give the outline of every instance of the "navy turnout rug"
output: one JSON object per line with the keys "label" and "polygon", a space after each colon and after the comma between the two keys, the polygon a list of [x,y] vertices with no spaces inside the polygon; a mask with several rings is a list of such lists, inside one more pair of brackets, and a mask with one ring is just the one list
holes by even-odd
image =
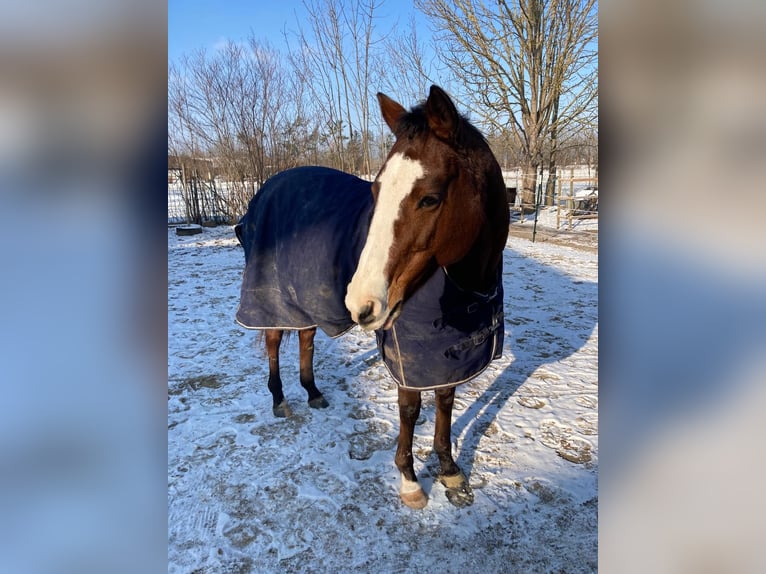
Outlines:
{"label": "navy turnout rug", "polygon": [[[250,329],[277,329],[296,330],[318,327],[331,337],[337,337],[355,325],[344,303],[347,286],[353,275],[366,238],[373,210],[373,199],[368,182],[346,173],[324,167],[302,167],[285,171],[269,179],[253,197],[247,211],[234,229],[245,252],[246,265],[243,273],[240,303],[235,317],[239,324]],[[399,386],[415,390],[427,390],[452,386],[468,381],[483,371],[502,351],[504,333],[502,280],[500,270],[495,290],[487,294],[464,291],[452,281],[444,269],[438,269],[403,306],[401,315],[390,330],[376,330],[378,349],[387,368]]]}

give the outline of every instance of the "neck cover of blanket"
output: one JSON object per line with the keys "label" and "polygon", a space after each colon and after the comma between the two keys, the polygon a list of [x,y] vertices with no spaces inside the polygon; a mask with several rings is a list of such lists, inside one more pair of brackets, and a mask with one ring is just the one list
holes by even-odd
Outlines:
{"label": "neck cover of blanket", "polygon": [[407,302],[400,316],[389,331],[377,330],[376,337],[380,353],[391,375],[401,387],[416,390],[426,390],[453,386],[467,381],[481,373],[493,359],[499,358],[502,352],[504,333],[503,296],[502,281],[498,280],[495,290],[487,295],[463,290],[454,283],[444,269],[438,269],[431,277]]}
{"label": "neck cover of blanket", "polygon": [[[318,167],[302,167],[283,172],[268,180],[251,200],[248,210],[234,230],[245,251],[246,265],[243,273],[240,304],[236,314],[236,321],[246,328],[299,330],[318,326],[330,337],[336,337],[355,326],[343,300],[365,242],[374,205],[369,182],[339,171]],[[491,361],[501,355],[504,329],[502,280],[499,269],[496,290],[486,295],[461,290],[443,270],[439,268],[405,304],[393,328],[376,332],[378,348],[388,370],[401,387],[419,391],[452,386],[468,381],[483,371]]]}

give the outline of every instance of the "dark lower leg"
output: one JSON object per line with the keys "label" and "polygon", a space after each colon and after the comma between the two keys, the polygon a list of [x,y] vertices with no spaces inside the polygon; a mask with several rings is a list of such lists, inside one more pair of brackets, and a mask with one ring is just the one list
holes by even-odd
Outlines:
{"label": "dark lower leg", "polygon": [[280,410],[280,406],[285,402],[280,374],[279,361],[279,350],[283,335],[283,331],[279,330],[265,330],[265,341],[269,364],[269,371],[268,388],[272,395],[273,401],[273,411],[276,416],[286,416],[287,413]]}
{"label": "dark lower leg", "polygon": [[441,475],[450,476],[460,473],[460,469],[456,464],[452,456],[451,449],[451,421],[455,392],[455,388],[435,390],[436,406],[435,428],[434,439],[434,450],[439,458]]}
{"label": "dark lower leg", "polygon": [[412,509],[423,509],[427,504],[427,497],[418,483],[414,470],[412,450],[414,427],[420,412],[421,402],[421,394],[417,391],[407,391],[400,388],[398,398],[400,418],[400,426],[398,446],[395,461],[401,473],[402,479],[400,491],[400,497],[403,503]]}
{"label": "dark lower leg", "polygon": [[452,504],[459,507],[467,506],[473,503],[474,497],[472,490],[466,478],[453,459],[451,451],[451,420],[455,391],[454,386],[453,388],[436,391],[436,415],[434,439],[434,450],[439,458],[440,466],[439,480],[446,488],[445,494]]}
{"label": "dark lower leg", "polygon": [[400,426],[397,450],[395,460],[396,465],[405,479],[413,482],[417,480],[414,471],[412,449],[414,431],[414,427],[420,413],[421,403],[421,395],[419,391],[411,391],[400,389],[398,391],[398,400],[400,420]]}
{"label": "dark lower leg", "polygon": [[315,381],[313,367],[314,345],[314,340],[316,332],[316,328],[312,328],[299,331],[300,382],[303,388],[307,391],[309,405],[313,408],[323,408],[329,405],[315,385]]}

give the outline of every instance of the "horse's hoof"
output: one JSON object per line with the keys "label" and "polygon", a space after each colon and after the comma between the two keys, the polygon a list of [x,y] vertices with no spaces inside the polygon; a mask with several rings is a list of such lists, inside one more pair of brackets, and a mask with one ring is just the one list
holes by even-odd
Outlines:
{"label": "horse's hoof", "polygon": [[400,497],[403,503],[410,508],[415,509],[422,509],[426,507],[428,501],[427,497],[422,489],[419,489],[414,491],[405,493],[406,492],[400,492]]}
{"label": "horse's hoof", "polygon": [[280,418],[284,418],[292,416],[292,412],[286,400],[283,400],[280,404],[273,407],[273,412],[274,416]]}
{"label": "horse's hoof", "polygon": [[446,488],[445,494],[450,503],[457,507],[463,507],[470,506],[474,501],[474,494],[465,476],[462,472],[451,476],[440,475],[438,479]]}
{"label": "horse's hoof", "polygon": [[329,405],[328,401],[321,395],[309,400],[308,403],[311,408],[319,409],[320,408],[327,408]]}
{"label": "horse's hoof", "polygon": [[427,497],[421,487],[417,480],[409,481],[402,475],[402,482],[399,493],[402,501],[408,507],[415,509],[423,509],[427,504]]}

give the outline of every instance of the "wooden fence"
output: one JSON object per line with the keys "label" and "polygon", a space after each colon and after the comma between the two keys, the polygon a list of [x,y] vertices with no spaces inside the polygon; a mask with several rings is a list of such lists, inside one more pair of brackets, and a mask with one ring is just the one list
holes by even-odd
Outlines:
{"label": "wooden fence", "polygon": [[[556,201],[556,228],[561,229],[562,208],[564,212],[563,215],[566,220],[568,230],[573,230],[573,220],[598,219],[598,177],[575,177],[570,173],[570,177],[559,176],[558,181]],[[576,195],[575,184],[586,183],[585,190],[591,189],[594,193]],[[568,184],[564,191],[564,183]]]}
{"label": "wooden fence", "polygon": [[219,181],[209,173],[205,173],[197,169],[187,169],[183,166],[177,170],[169,171],[168,186],[168,224],[188,223],[205,224],[233,224],[246,209],[249,200],[253,195],[257,186],[252,181],[228,182]]}

